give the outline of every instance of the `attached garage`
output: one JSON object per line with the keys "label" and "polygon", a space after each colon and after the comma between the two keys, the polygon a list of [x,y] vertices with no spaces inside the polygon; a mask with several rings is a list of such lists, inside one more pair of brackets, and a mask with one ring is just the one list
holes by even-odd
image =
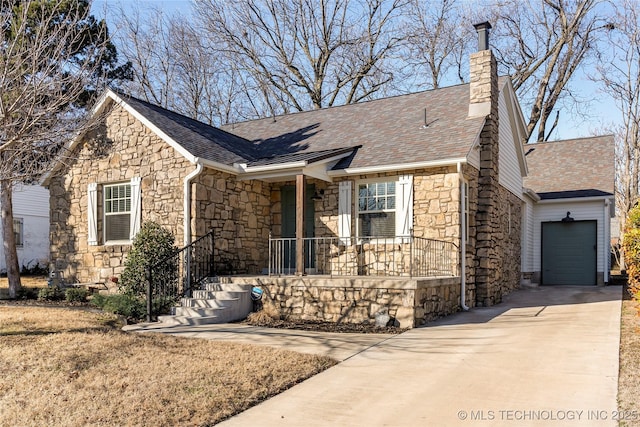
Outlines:
{"label": "attached garage", "polygon": [[541,285],[597,285],[597,221],[559,221],[542,223],[542,264]]}
{"label": "attached garage", "polygon": [[522,227],[522,285],[603,285],[609,282],[611,218],[615,216],[614,189],[614,137],[606,136],[527,144],[525,154],[529,174],[523,179],[524,191]]}

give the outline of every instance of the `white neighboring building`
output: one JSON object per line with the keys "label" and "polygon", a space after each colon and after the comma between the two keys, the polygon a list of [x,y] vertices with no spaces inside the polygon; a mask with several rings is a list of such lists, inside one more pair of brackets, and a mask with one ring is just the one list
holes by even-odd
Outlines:
{"label": "white neighboring building", "polygon": [[[17,185],[13,191],[14,230],[16,234],[18,259],[20,270],[23,266],[32,267],[38,264],[44,267],[48,267],[49,257],[49,191],[40,185]],[[0,245],[0,272],[6,272],[6,266],[3,245]],[[0,226],[0,237],[2,237],[2,231]]]}

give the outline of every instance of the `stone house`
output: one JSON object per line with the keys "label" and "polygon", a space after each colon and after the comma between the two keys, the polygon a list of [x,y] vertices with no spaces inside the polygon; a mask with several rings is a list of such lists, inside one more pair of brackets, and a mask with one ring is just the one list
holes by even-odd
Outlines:
{"label": "stone house", "polygon": [[402,326],[415,326],[466,307],[494,305],[518,285],[521,277],[522,220],[528,197],[522,186],[528,170],[523,146],[526,136],[524,121],[510,78],[498,78],[496,62],[486,39],[488,24],[478,25],[480,51],[470,56],[470,83],[456,86],[342,106],[238,123],[216,128],[121,93],[107,90],[94,109],[101,118],[102,127],[71,142],[74,160],[61,163],[44,179],[51,196],[51,258],[69,279],[79,282],[102,282],[121,273],[132,239],[143,221],[154,220],[172,231],[180,247],[214,230],[216,273],[261,286],[286,315],[307,319],[359,322],[370,321],[385,311]]}

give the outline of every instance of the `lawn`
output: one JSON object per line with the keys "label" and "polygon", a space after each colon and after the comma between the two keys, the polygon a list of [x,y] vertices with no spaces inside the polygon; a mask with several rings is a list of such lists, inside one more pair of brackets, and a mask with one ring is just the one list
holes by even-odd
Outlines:
{"label": "lawn", "polygon": [[622,303],[620,358],[619,385],[618,402],[620,413],[620,426],[631,427],[640,427],[640,303],[626,298]]}
{"label": "lawn", "polygon": [[78,426],[147,425],[160,426],[211,425],[243,410],[335,364],[332,359],[257,346],[233,344],[152,334],[130,334],[121,332],[118,317],[79,309],[0,305],[0,363],[4,375],[0,383],[0,419],[3,425],[35,426],[50,425]]}
{"label": "lawn", "polygon": [[[21,283],[23,287],[37,288],[46,287],[48,278],[45,276],[21,276]],[[0,300],[9,298],[8,289],[8,279],[5,277],[0,277]]]}

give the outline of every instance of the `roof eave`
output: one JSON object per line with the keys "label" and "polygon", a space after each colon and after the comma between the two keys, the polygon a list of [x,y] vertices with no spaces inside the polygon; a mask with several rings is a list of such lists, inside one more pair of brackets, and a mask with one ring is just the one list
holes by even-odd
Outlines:
{"label": "roof eave", "polygon": [[384,165],[369,166],[352,168],[347,168],[336,170],[332,170],[328,171],[328,175],[332,177],[348,176],[352,175],[374,173],[392,172],[396,171],[438,167],[449,166],[454,166],[460,163],[467,163],[467,157],[462,157],[460,158],[454,158],[431,161]]}
{"label": "roof eave", "polygon": [[614,195],[612,194],[610,195],[595,196],[579,197],[557,198],[549,199],[540,199],[539,204],[567,203],[568,202],[588,202],[599,201],[614,200]]}

